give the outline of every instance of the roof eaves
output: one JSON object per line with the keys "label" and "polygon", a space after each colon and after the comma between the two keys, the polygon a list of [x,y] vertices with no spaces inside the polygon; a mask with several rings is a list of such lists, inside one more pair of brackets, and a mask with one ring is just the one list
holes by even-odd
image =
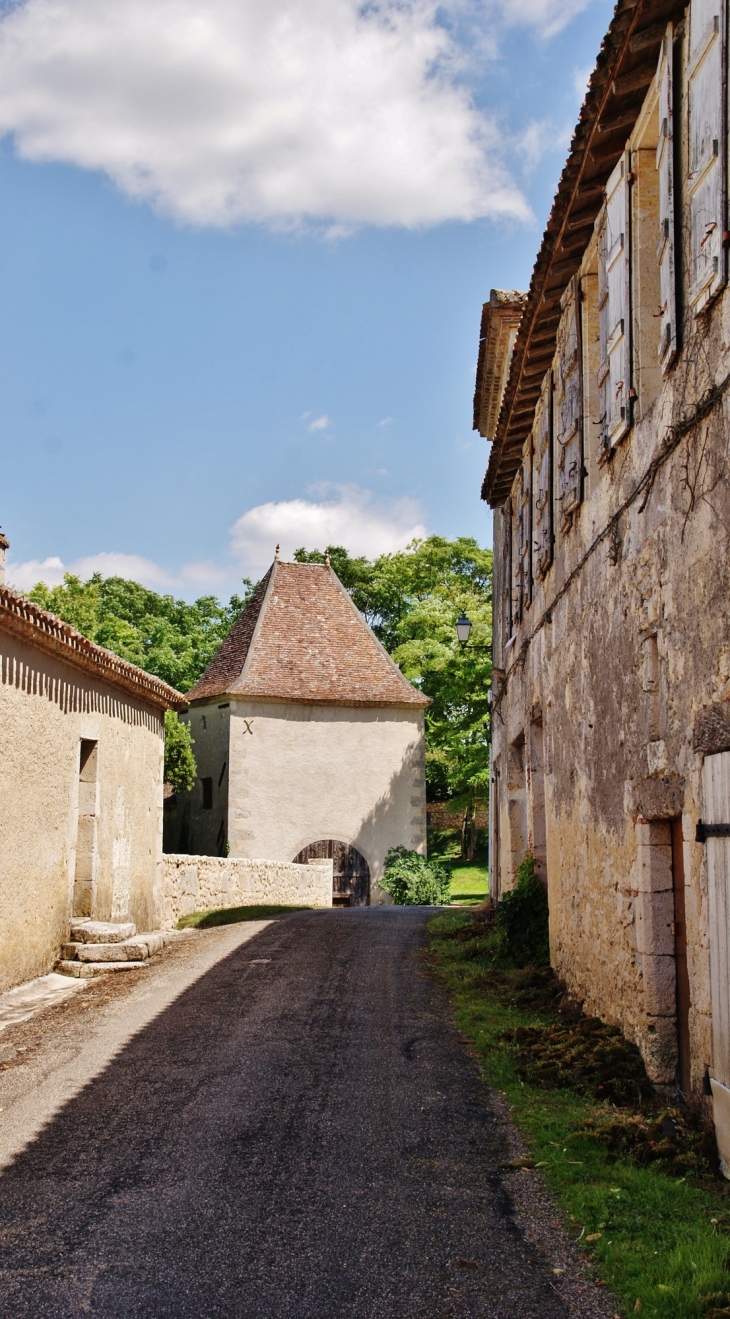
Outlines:
{"label": "roof eaves", "polygon": [[[617,0],[614,15],[599,52],[533,270],[525,307],[512,356],[509,375],[481,494],[494,508],[508,497],[525,440],[529,434],[544,372],[528,373],[526,369],[529,350],[538,336],[547,359],[554,352],[562,294],[579,266],[595,220],[602,205],[605,185],[632,131],[656,69],[662,35],[667,22],[683,13],[685,7],[671,0]],[[575,237],[582,231],[586,233],[586,243],[575,246]]]}
{"label": "roof eaves", "polygon": [[165,682],[92,642],[65,622],[7,586],[0,586],[0,628],[55,657],[103,680],[146,703],[165,709],[183,710],[187,703],[185,697]]}

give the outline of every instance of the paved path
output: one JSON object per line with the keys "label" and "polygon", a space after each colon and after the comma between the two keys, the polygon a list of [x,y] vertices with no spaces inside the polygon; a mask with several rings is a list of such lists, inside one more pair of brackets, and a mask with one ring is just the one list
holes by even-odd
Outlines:
{"label": "paved path", "polygon": [[301,914],[276,921],[232,949],[125,1043],[111,1062],[62,1108],[0,1176],[0,1315],[19,1319],[133,1318],[215,1319],[554,1319],[606,1310],[575,1309],[558,1294],[550,1264],[517,1226],[499,1168],[505,1160],[504,1118],[487,1094],[421,958],[424,914],[418,910],[364,909]]}

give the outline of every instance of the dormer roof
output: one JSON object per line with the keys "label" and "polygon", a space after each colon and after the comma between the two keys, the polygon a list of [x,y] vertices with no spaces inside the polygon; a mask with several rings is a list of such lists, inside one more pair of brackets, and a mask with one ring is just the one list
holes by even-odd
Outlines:
{"label": "dormer roof", "polygon": [[362,617],[329,565],[289,563],[276,559],[201,678],[185,698],[191,703],[203,703],[223,696],[346,706],[397,706],[424,707],[430,702],[403,675]]}

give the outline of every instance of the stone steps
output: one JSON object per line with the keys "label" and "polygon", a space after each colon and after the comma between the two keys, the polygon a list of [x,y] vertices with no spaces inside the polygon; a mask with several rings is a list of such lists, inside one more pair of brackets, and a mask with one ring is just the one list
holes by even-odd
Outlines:
{"label": "stone steps", "polygon": [[101,922],[88,919],[76,919],[71,922],[70,941],[62,946],[60,957],[54,968],[57,972],[75,977],[86,978],[106,973],[143,968],[149,958],[160,952],[170,940],[169,932],[156,931],[138,934],[132,922]]}

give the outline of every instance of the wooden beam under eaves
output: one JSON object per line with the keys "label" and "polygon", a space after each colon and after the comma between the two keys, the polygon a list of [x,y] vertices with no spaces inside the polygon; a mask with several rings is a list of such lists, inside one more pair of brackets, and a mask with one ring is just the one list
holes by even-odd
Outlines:
{"label": "wooden beam under eaves", "polygon": [[656,71],[656,66],[654,62],[642,65],[638,68],[616,78],[612,84],[613,94],[620,97],[647,87],[653,79]]}

